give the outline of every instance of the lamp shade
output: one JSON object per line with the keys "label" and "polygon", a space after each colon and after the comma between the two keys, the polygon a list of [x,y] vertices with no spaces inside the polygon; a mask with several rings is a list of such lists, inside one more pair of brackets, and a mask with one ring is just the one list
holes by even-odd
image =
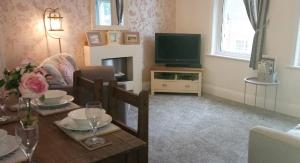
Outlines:
{"label": "lamp shade", "polygon": [[49,31],[63,31],[62,24],[62,20],[63,18],[60,13],[58,9],[54,9],[56,10],[51,10],[53,11],[49,12],[48,20],[49,19],[50,26]]}

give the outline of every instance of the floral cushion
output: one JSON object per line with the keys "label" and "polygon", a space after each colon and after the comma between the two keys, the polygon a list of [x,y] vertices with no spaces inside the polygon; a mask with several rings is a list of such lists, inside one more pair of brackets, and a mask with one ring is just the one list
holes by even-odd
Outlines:
{"label": "floral cushion", "polygon": [[73,73],[75,70],[75,69],[72,65],[67,59],[63,57],[59,57],[58,66],[58,68],[61,74],[64,78],[68,85],[73,85]]}
{"label": "floral cushion", "polygon": [[[73,85],[73,72],[78,69],[77,68],[76,64],[72,56],[68,54],[64,53],[60,54],[54,55],[46,59],[42,62],[40,66],[44,67],[44,65],[51,65],[52,71],[48,73],[54,78],[54,81],[50,81],[49,84],[62,85],[60,86],[69,85]],[[54,72],[53,68],[54,66],[55,70]],[[57,78],[60,78],[58,81]],[[59,74],[61,75],[57,75],[57,73]],[[65,82],[60,82],[63,81]]]}
{"label": "floral cushion", "polygon": [[67,85],[67,84],[64,79],[59,70],[53,65],[49,64],[46,64],[41,67],[47,72],[47,74],[46,76],[48,76],[47,79],[48,79],[48,83],[51,85],[60,85],[64,86]]}

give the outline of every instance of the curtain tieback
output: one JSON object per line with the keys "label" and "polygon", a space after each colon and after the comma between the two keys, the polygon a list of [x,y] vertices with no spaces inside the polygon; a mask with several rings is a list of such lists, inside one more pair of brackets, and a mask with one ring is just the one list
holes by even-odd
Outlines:
{"label": "curtain tieback", "polygon": [[265,28],[269,23],[269,19],[268,19],[265,24],[264,24],[259,28],[255,30],[255,33],[259,32]]}

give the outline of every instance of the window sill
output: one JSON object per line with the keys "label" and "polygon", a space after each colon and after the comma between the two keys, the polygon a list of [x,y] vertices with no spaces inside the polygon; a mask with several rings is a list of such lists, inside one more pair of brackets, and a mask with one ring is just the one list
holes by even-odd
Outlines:
{"label": "window sill", "polygon": [[290,65],[288,65],[287,68],[289,69],[300,70],[300,66]]}
{"label": "window sill", "polygon": [[235,57],[229,56],[227,56],[223,54],[224,55],[216,54],[207,54],[206,56],[212,57],[221,58],[232,60],[240,61],[245,62],[249,62],[249,59]]}

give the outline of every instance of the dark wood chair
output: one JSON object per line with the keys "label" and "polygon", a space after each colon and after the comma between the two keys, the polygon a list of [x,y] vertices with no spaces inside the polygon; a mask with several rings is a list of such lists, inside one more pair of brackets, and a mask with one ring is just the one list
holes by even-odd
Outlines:
{"label": "dark wood chair", "polygon": [[[137,156],[133,156],[127,157],[127,162],[130,163],[131,158],[135,158],[137,157],[138,162],[141,163],[147,163],[148,161],[148,130],[149,112],[148,107],[149,109],[149,94],[147,91],[143,91],[138,94],[140,95],[137,95],[131,92],[125,90],[119,87],[117,87],[117,83],[115,81],[111,81],[109,85],[108,95],[109,99],[109,108],[108,112],[113,118],[113,123],[117,125],[124,130],[135,136],[139,138],[147,143],[147,145],[145,149],[139,152]],[[119,109],[126,109],[123,107],[118,107],[123,104],[126,103],[136,107],[138,110],[138,119],[137,130],[134,129],[130,127],[118,119],[119,115],[119,114],[123,112]]]}
{"label": "dark wood chair", "polygon": [[[111,81],[115,80],[114,75],[114,71],[112,67],[108,66],[86,66],[77,71],[74,72],[73,77],[73,94],[75,98],[75,102],[83,107],[87,101],[101,101],[103,105],[104,109],[108,107],[108,97],[103,94],[107,94],[108,86],[108,82]],[[107,87],[102,85],[106,83]]]}
{"label": "dark wood chair", "polygon": [[[86,66],[88,67],[84,67],[79,70],[74,72],[73,77],[73,93],[72,93],[75,98],[74,102],[81,106],[85,106],[85,104],[89,101],[98,101],[102,102],[102,105],[107,111],[108,107],[108,86],[110,81],[115,81],[113,68],[109,66]],[[119,112],[118,119],[119,120],[123,122],[126,122],[126,114],[125,110],[122,110],[122,112]],[[118,87],[124,87],[124,85],[122,84],[118,84]],[[126,105],[122,105],[123,108]]]}
{"label": "dark wood chair", "polygon": [[101,78],[100,78],[92,80],[82,76],[82,72],[79,70],[77,71],[75,71],[73,77],[74,81],[73,82],[73,93],[75,100],[74,100],[76,104],[78,104],[81,106],[85,106],[86,102],[89,101],[100,101],[103,103],[102,91],[103,87],[102,88],[103,82]]}

